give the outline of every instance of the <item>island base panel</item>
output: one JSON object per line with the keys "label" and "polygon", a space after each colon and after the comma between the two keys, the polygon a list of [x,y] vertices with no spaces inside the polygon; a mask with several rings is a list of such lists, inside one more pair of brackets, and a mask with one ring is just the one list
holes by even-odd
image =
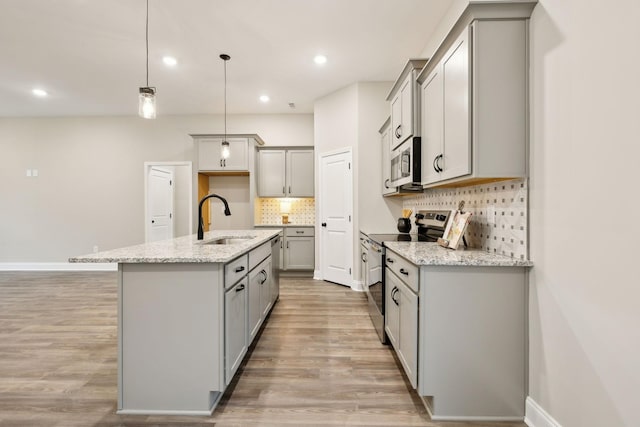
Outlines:
{"label": "island base panel", "polygon": [[120,264],[119,298],[119,413],[158,414],[211,414],[224,389],[222,367],[223,355],[223,278],[220,264],[173,263],[169,264]]}

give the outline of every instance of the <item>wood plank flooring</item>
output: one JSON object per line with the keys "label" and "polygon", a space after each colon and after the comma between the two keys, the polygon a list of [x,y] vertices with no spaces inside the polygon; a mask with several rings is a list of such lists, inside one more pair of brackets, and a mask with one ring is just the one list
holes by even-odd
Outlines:
{"label": "wood plank flooring", "polygon": [[336,425],[459,427],[527,427],[520,423],[433,423],[399,369],[398,363],[389,347],[381,345],[367,315],[365,295],[337,285],[306,279],[282,278],[280,298],[254,346],[212,417],[120,416],[115,414],[117,395],[117,312],[116,273],[40,272],[36,273],[0,272],[0,426],[241,426]]}

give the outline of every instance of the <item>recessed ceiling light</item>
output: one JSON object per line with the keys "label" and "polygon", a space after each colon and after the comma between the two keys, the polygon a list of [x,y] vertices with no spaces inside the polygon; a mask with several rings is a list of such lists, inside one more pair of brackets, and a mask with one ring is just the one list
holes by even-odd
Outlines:
{"label": "recessed ceiling light", "polygon": [[176,66],[177,64],[177,59],[173,57],[169,56],[164,56],[163,59],[164,64],[168,66]]}
{"label": "recessed ceiling light", "polygon": [[265,103],[269,102],[270,98],[268,95],[261,95],[259,98],[261,102]]}
{"label": "recessed ceiling light", "polygon": [[323,55],[316,55],[314,58],[314,62],[319,65],[322,65],[326,63],[327,61],[327,57]]}
{"label": "recessed ceiling light", "polygon": [[45,90],[37,88],[34,88],[32,91],[33,94],[38,97],[46,97],[48,94]]}

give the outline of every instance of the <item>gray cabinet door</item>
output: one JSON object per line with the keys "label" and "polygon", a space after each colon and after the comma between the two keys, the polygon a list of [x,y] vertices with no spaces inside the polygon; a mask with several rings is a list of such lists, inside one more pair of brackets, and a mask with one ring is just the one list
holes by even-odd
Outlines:
{"label": "gray cabinet door", "polygon": [[401,283],[396,298],[399,302],[399,338],[398,355],[405,370],[407,376],[414,389],[417,388],[417,373],[418,339],[418,296],[411,291],[408,287]]}
{"label": "gray cabinet door", "polygon": [[469,34],[470,29],[466,28],[447,53],[442,62],[443,86],[443,100],[444,110],[443,115],[444,149],[440,164],[442,170],[441,179],[454,178],[471,173],[471,146],[470,87],[471,80]]}
{"label": "gray cabinet door", "polygon": [[247,279],[246,277],[225,293],[225,336],[224,340],[225,346],[225,382],[228,385],[240,364],[247,350],[246,317],[247,289]]}
{"label": "gray cabinet door", "polygon": [[284,270],[313,270],[315,266],[314,237],[312,236],[308,236],[306,237],[286,237],[284,257]]}
{"label": "gray cabinet door", "polygon": [[314,197],[314,154],[313,150],[287,150],[286,169],[287,197]]}
{"label": "gray cabinet door", "polygon": [[249,171],[248,156],[248,139],[244,138],[228,138],[229,146],[229,156],[225,159],[222,158],[222,138],[202,138],[198,140],[198,170],[203,171]]}
{"label": "gray cabinet door", "polygon": [[421,123],[422,127],[421,184],[428,184],[436,182],[440,180],[440,156],[443,151],[443,89],[442,68],[439,64],[425,80],[421,88],[422,113]]}
{"label": "gray cabinet door", "polygon": [[396,351],[398,351],[399,345],[399,301],[397,294],[400,283],[399,279],[395,275],[390,269],[386,268],[385,273],[386,286],[385,295],[385,330],[390,342]]}
{"label": "gray cabinet door", "polygon": [[286,189],[285,170],[286,166],[285,157],[285,150],[260,150],[258,157],[259,161],[258,166],[258,195],[261,197],[286,197]]}
{"label": "gray cabinet door", "polygon": [[261,292],[263,276],[260,272],[260,268],[256,268],[249,273],[248,300],[248,340],[249,344],[253,341],[260,327],[262,318],[261,299]]}

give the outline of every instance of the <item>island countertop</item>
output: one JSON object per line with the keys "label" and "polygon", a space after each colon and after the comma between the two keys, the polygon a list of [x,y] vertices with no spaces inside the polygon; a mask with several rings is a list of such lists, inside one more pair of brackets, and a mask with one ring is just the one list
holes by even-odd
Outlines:
{"label": "island countertop", "polygon": [[[203,240],[198,241],[195,234],[172,239],[137,245],[100,252],[70,258],[68,262],[77,263],[224,263],[230,261],[269,240],[279,234],[281,230],[273,230],[255,229],[251,230],[218,230],[206,232]],[[238,243],[228,244],[206,244],[215,240],[223,238],[247,238],[247,239]]]}
{"label": "island countertop", "polygon": [[532,267],[533,263],[528,260],[517,259],[502,255],[491,253],[478,249],[462,249],[454,250],[441,247],[437,243],[425,242],[407,242],[385,241],[384,245],[417,266],[477,266],[512,267]]}

